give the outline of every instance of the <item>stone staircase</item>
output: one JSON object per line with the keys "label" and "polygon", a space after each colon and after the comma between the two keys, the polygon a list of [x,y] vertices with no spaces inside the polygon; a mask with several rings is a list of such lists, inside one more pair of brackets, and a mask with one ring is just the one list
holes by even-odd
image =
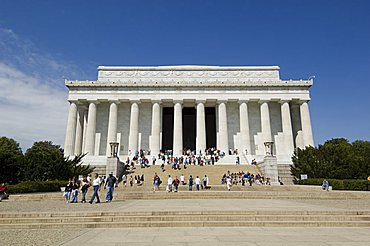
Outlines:
{"label": "stone staircase", "polygon": [[0,214],[0,229],[40,229],[81,228],[118,228],[141,227],[370,227],[370,211],[224,211],[220,210],[218,211],[161,211],[139,212],[72,212],[50,213],[22,213]]}
{"label": "stone staircase", "polygon": [[278,172],[280,180],[282,181],[284,185],[291,185],[295,183],[293,183],[294,177],[291,173],[291,165],[284,165],[280,164],[276,167],[278,167]]}
{"label": "stone staircase", "polygon": [[144,184],[147,186],[152,186],[152,182],[155,172],[159,175],[163,182],[163,185],[167,180],[169,174],[173,178],[178,177],[179,179],[181,175],[184,174],[186,182],[191,174],[194,179],[197,175],[202,179],[206,174],[209,179],[209,183],[211,186],[220,184],[223,174],[227,174],[228,170],[231,173],[237,173],[241,171],[253,173],[254,174],[261,173],[257,166],[253,165],[237,165],[208,165],[202,166],[188,165],[186,169],[176,170],[172,169],[170,165],[165,165],[165,172],[162,171],[159,165],[152,166],[145,168],[141,168],[140,166],[136,166],[132,173],[127,174],[128,178],[131,175],[140,175],[144,174],[145,182]]}
{"label": "stone staircase", "polygon": [[[242,186],[240,185],[232,187],[232,191],[228,192],[225,185],[213,185],[211,190],[189,191],[187,186],[180,186],[179,192],[166,192],[164,184],[160,186],[160,191],[153,193],[151,185],[147,185],[136,187],[124,187],[120,186],[114,190],[114,201],[139,200],[160,200],[183,199],[238,199],[246,201],[255,199],[264,200],[270,200],[274,199],[283,200],[364,200],[370,200],[370,192],[331,191],[331,192],[322,191],[320,186]],[[50,193],[39,193],[12,195],[10,197],[10,201],[20,201],[24,202],[31,201],[43,201],[47,200],[64,201],[64,198],[61,192],[52,192]],[[106,190],[101,190],[100,195],[102,199],[105,198]],[[92,194],[91,188],[87,195],[89,199]]]}

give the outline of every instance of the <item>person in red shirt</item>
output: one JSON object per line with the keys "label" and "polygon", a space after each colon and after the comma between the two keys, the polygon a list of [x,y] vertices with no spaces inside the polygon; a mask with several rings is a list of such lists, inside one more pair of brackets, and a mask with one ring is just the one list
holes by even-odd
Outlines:
{"label": "person in red shirt", "polygon": [[178,187],[180,183],[180,181],[177,176],[176,176],[174,180],[173,181],[174,188],[174,192],[177,192],[178,191]]}
{"label": "person in red shirt", "polygon": [[3,199],[8,199],[9,197],[8,190],[7,186],[3,183],[2,184],[0,187],[0,201]]}

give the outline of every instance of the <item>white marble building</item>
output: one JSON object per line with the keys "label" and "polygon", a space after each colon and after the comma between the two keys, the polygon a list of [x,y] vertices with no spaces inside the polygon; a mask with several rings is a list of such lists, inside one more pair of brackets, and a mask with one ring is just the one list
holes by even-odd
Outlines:
{"label": "white marble building", "polygon": [[295,147],[303,148],[308,145],[314,145],[308,103],[310,99],[309,88],[313,85],[313,80],[280,80],[279,66],[241,66],[237,67],[215,66],[175,66],[141,67],[99,66],[97,81],[77,81],[69,80],[64,83],[69,89],[69,99],[70,104],[65,143],[65,154],[71,156],[82,153],[88,153],[84,162],[103,167],[110,152],[109,142],[119,142],[119,159],[125,159],[128,154],[140,149],[149,150],[153,156],[163,149],[172,149],[175,155],[180,155],[183,148],[201,150],[214,146],[228,154],[228,149],[238,149],[242,163],[249,163],[253,159],[262,160],[266,154],[263,142],[274,142],[274,154],[279,165],[291,164],[291,157]]}

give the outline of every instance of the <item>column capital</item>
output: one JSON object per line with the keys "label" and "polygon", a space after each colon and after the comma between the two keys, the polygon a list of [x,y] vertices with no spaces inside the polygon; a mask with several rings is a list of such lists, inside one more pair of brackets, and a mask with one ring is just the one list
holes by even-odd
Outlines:
{"label": "column capital", "polygon": [[88,100],[87,102],[88,104],[93,103],[96,105],[100,103],[100,101],[96,100]]}
{"label": "column capital", "polygon": [[260,104],[272,102],[269,100],[259,100],[258,103]]}
{"label": "column capital", "polygon": [[221,104],[222,103],[227,104],[228,100],[226,99],[227,100],[223,99],[218,99],[217,102],[217,104]]}
{"label": "column capital", "polygon": [[304,104],[302,103],[307,103],[311,100],[299,100],[296,102],[300,105]]}
{"label": "column capital", "polygon": [[174,102],[172,103],[177,104],[178,103],[183,104],[183,100],[179,100],[177,99],[172,101]]}
{"label": "column capital", "polygon": [[205,104],[206,102],[206,100],[201,100],[203,99],[198,100],[198,99],[194,102],[197,104],[201,104],[199,103]]}
{"label": "column capital", "polygon": [[137,104],[141,104],[141,101],[139,100],[130,100],[129,102],[132,104],[136,103]]}
{"label": "column capital", "polygon": [[111,104],[111,103],[120,104],[120,101],[118,100],[111,100],[107,101]]}
{"label": "column capital", "polygon": [[249,100],[238,100],[239,105],[244,103],[248,104]]}
{"label": "column capital", "polygon": [[151,100],[152,105],[153,104],[158,103],[158,104],[162,104],[162,100]]}
{"label": "column capital", "polygon": [[292,101],[290,100],[279,100],[279,102],[280,104],[289,103]]}

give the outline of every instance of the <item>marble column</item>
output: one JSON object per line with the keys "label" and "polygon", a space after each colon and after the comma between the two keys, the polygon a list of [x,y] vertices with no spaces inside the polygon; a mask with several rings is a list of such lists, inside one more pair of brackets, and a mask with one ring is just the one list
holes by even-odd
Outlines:
{"label": "marble column", "polygon": [[160,136],[161,120],[161,116],[160,118],[161,111],[159,102],[153,102],[152,109],[152,116],[151,135],[150,144],[151,144],[150,148],[152,157],[153,156],[157,156],[159,154],[160,150]]}
{"label": "marble column", "polygon": [[95,153],[95,143],[96,125],[96,121],[97,103],[95,102],[91,102],[89,103],[88,114],[88,118],[86,134],[85,153],[87,153],[87,155],[94,155]]}
{"label": "marble column", "polygon": [[263,142],[272,142],[271,126],[270,122],[269,107],[268,102],[266,101],[260,101],[261,120],[261,129],[263,137]]}
{"label": "marble column", "polygon": [[293,154],[294,149],[294,145],[293,134],[291,117],[289,101],[280,101],[281,107],[282,128],[284,139],[284,143],[285,153],[291,155]]}
{"label": "marble column", "polygon": [[175,102],[174,109],[174,118],[173,145],[173,155],[175,156],[179,156],[183,154],[183,141],[182,112],[182,104],[179,102]]}
{"label": "marble column", "polygon": [[[139,102],[133,101],[131,105],[130,123],[129,142],[129,154],[134,155],[135,155],[135,152],[138,151],[138,144],[139,124]],[[130,152],[131,150],[131,154]]]}
{"label": "marble column", "polygon": [[77,113],[77,107],[76,103],[72,102],[70,104],[68,118],[67,125],[65,142],[64,149],[64,154],[67,156],[73,156],[74,154],[75,139],[76,133]]}
{"label": "marble column", "polygon": [[111,150],[110,143],[115,142],[117,142],[117,126],[118,106],[118,102],[113,101],[113,102],[110,103],[109,113],[108,130],[107,142],[106,153],[107,156],[111,156]]}
{"label": "marble column", "polygon": [[86,138],[87,132],[87,127],[88,109],[86,108],[84,113],[83,122],[83,135],[82,142],[83,140],[82,145],[82,152],[85,153]]}
{"label": "marble column", "polygon": [[74,154],[77,155],[81,154],[82,153],[83,137],[84,125],[85,119],[86,109],[84,106],[80,106],[78,107],[77,120],[76,132],[75,145]]}
{"label": "marble column", "polygon": [[250,137],[249,121],[248,110],[248,105],[246,101],[240,101],[239,103],[240,123],[240,130],[241,142],[240,146],[243,148],[239,151],[243,151],[243,153],[247,153],[249,155],[251,154]]}
{"label": "marble column", "polygon": [[220,102],[218,105],[218,131],[218,149],[222,151],[226,154],[230,153],[229,152],[228,141],[228,133],[227,120],[227,116],[226,103],[224,102]]}
{"label": "marble column", "polygon": [[205,154],[206,144],[206,129],[205,114],[205,110],[204,101],[199,101],[198,103],[197,101],[196,116],[196,152],[198,155],[201,151],[203,155]]}
{"label": "marble column", "polygon": [[314,146],[313,136],[312,131],[310,116],[309,109],[307,101],[305,101],[300,105],[301,123],[303,135],[303,141],[305,146]]}

